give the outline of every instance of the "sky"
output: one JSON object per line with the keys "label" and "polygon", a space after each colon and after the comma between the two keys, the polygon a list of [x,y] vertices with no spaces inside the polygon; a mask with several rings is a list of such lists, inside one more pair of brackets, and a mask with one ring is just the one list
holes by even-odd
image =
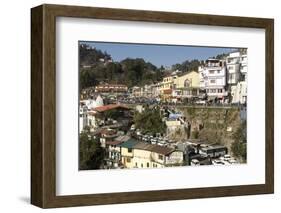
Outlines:
{"label": "sky", "polygon": [[114,43],[100,42],[84,42],[84,41],[80,43],[86,44],[100,50],[105,51],[110,54],[113,60],[118,62],[124,59],[129,58],[143,58],[146,62],[150,62],[158,67],[162,66],[161,65],[169,67],[174,64],[181,63],[186,60],[198,59],[199,60],[205,60],[209,58],[209,57],[213,57],[219,54],[226,53],[236,50],[235,48],[227,48],[209,47],[189,46],[167,45],[143,44]]}

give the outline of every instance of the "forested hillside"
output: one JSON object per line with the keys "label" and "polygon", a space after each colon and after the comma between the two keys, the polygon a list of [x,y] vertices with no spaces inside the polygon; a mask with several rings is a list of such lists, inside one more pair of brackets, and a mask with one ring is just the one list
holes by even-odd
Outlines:
{"label": "forested hillside", "polygon": [[[119,62],[113,61],[111,56],[108,52],[103,52],[88,45],[84,44],[79,44],[79,52],[80,60],[79,58],[80,78],[80,89],[98,85],[100,83],[104,83],[125,84],[129,87],[136,86],[142,86],[146,84],[154,83],[162,80],[165,75],[169,74],[170,71],[165,70],[163,66],[159,67],[159,68],[151,63],[141,58],[127,58]],[[171,66],[171,70],[179,70],[185,73],[193,70],[197,71],[199,66],[203,64],[203,62],[196,59],[191,60],[187,60],[181,63],[178,63]],[[217,57],[219,58],[223,55],[219,55]]]}

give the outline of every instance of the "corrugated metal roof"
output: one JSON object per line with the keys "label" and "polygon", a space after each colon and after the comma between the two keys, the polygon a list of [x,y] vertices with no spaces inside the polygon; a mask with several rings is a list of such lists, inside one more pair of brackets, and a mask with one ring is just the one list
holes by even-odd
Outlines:
{"label": "corrugated metal roof", "polygon": [[138,141],[132,138],[130,138],[130,139],[118,145],[118,146],[126,148],[133,148],[138,142]]}

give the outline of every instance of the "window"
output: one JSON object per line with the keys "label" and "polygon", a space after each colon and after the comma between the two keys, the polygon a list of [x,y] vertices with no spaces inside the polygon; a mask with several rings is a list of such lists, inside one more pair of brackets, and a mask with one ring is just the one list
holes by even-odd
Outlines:
{"label": "window", "polygon": [[131,161],[131,159],[129,158],[127,158],[127,163],[130,163]]}
{"label": "window", "polygon": [[228,68],[229,70],[233,70],[235,68],[233,66],[229,66]]}
{"label": "window", "polygon": [[218,89],[218,93],[222,93],[222,89]]}
{"label": "window", "polygon": [[137,166],[137,161],[135,164],[136,168]]}
{"label": "window", "polygon": [[190,87],[190,82],[187,78],[184,82],[184,87]]}
{"label": "window", "polygon": [[217,82],[216,81],[215,79],[211,79],[213,80],[209,80],[211,81],[209,82],[213,84]]}
{"label": "window", "polygon": [[217,70],[218,75],[220,72],[220,70]]}
{"label": "window", "polygon": [[160,155],[159,153],[158,158],[158,159],[163,160],[163,155]]}
{"label": "window", "polygon": [[214,74],[214,70],[209,70],[209,74]]}
{"label": "window", "polygon": [[132,148],[128,148],[128,153],[131,153],[132,152]]}
{"label": "window", "polygon": [[141,164],[141,168],[143,168],[143,164]]}
{"label": "window", "polygon": [[147,163],[147,168],[149,168],[149,163]]}
{"label": "window", "polygon": [[245,81],[246,77],[243,73],[241,76],[241,80],[240,78],[241,81]]}

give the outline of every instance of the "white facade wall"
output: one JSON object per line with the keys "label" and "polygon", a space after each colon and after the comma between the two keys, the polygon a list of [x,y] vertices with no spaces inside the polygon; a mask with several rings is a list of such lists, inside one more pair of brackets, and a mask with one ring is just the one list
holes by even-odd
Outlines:
{"label": "white facade wall", "polygon": [[227,92],[225,91],[226,81],[226,69],[223,65],[223,61],[219,63],[207,63],[207,65],[203,67],[199,67],[198,72],[199,70],[200,86],[201,89],[205,89],[208,96],[222,98],[222,97],[227,95]]}
{"label": "white facade wall", "polygon": [[79,132],[80,134],[83,130],[88,124],[88,120],[87,109],[85,108],[80,108],[79,113]]}
{"label": "white facade wall", "polygon": [[165,165],[179,164],[183,163],[183,152],[179,151],[175,151],[170,154],[171,155],[166,156],[166,160]]}
{"label": "white facade wall", "polygon": [[[247,54],[241,55],[240,52],[234,52],[236,53],[231,53],[227,58],[228,78],[228,82],[231,86],[230,88],[232,99],[231,103],[240,104],[245,104],[247,100],[247,74],[248,70],[247,63]],[[233,66],[237,67],[234,71],[231,67]],[[236,76],[235,80],[233,79],[233,75],[237,75]]]}
{"label": "white facade wall", "polygon": [[248,69],[247,62],[248,64],[247,55],[242,55],[240,59],[240,63],[241,65],[240,70],[241,74],[245,76],[244,79],[245,82],[247,82],[247,75]]}
{"label": "white facade wall", "polygon": [[242,82],[238,82],[238,84],[234,86],[231,87],[232,103],[239,104],[237,103],[244,104],[245,104],[247,100],[247,83],[244,81],[240,81]]}
{"label": "white facade wall", "polygon": [[240,52],[232,52],[234,53],[230,53],[228,57],[226,57],[226,63],[228,74],[227,83],[230,84],[237,84],[239,80],[240,76]]}

